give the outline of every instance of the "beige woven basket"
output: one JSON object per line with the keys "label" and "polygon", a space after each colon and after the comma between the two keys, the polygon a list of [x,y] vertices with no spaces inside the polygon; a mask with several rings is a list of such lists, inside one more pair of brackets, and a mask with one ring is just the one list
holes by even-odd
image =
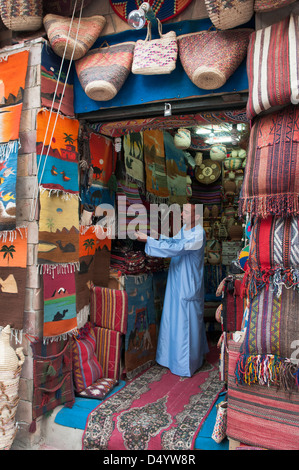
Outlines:
{"label": "beige woven basket", "polygon": [[43,23],[48,36],[49,41],[53,50],[58,56],[63,57],[64,51],[66,46],[65,59],[70,60],[72,56],[73,50],[75,48],[73,60],[77,60],[83,57],[92,46],[100,35],[106,23],[105,17],[97,15],[87,18],[81,18],[79,29],[78,31],[78,18],[74,18],[74,19],[70,30],[71,18],[67,18],[57,15],[49,14],[44,17]]}
{"label": "beige woven basket", "polygon": [[17,430],[15,421],[15,417],[19,400],[19,394],[18,396],[20,378],[22,366],[25,358],[21,347],[16,349],[16,352],[10,345],[10,327],[9,325],[4,328],[0,334],[0,450],[9,450],[15,437]]}
{"label": "beige woven basket", "polygon": [[42,27],[42,23],[43,5],[42,0],[1,0],[0,4],[0,8],[1,18],[5,26],[9,29],[13,31],[36,31]]}
{"label": "beige woven basket", "polygon": [[254,0],[205,0],[205,5],[210,19],[213,24],[217,29],[221,30],[225,30],[233,28],[246,23],[251,19],[254,13]]}

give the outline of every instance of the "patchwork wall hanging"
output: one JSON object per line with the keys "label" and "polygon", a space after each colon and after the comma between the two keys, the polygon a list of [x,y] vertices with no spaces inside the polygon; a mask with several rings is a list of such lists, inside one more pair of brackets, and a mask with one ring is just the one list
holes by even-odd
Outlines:
{"label": "patchwork wall hanging", "polygon": [[126,170],[126,178],[133,181],[137,183],[140,188],[144,189],[145,177],[144,172],[143,149],[143,132],[132,132],[124,135],[123,140],[124,157]]}
{"label": "patchwork wall hanging", "polygon": [[298,385],[298,367],[296,354],[299,330],[298,314],[299,300],[299,292],[283,287],[279,299],[272,290],[264,288],[258,294],[250,303],[248,321],[244,340],[240,348],[240,356],[236,368],[236,380],[240,383],[258,383],[262,385],[273,385],[287,389],[296,389]]}
{"label": "patchwork wall hanging", "polygon": [[14,230],[16,227],[16,186],[17,164],[17,158],[19,146],[19,130],[20,120],[23,102],[23,97],[28,60],[29,51],[23,51],[4,57],[0,60],[0,157],[0,231]]}
{"label": "patchwork wall hanging", "polygon": [[[74,117],[73,90],[73,84],[72,73],[68,73],[69,61],[65,60],[61,65],[61,58],[56,55],[49,44],[45,43],[43,46],[41,56],[41,106],[50,109],[53,105],[53,110],[57,111],[60,105],[60,112],[65,115],[70,117]],[[64,94],[62,100],[60,99],[64,88]],[[67,77],[67,82],[65,86],[64,85]],[[57,83],[58,77],[60,82]],[[59,75],[60,68],[61,70]],[[55,97],[53,102],[54,95]]]}
{"label": "patchwork wall hanging", "polygon": [[23,228],[19,228],[14,231],[9,233],[11,237],[7,237],[7,232],[0,232],[0,291],[1,295],[0,310],[0,328],[9,324],[14,332],[15,337],[21,342],[23,323],[23,315],[25,303],[26,271],[27,259],[27,229]]}
{"label": "patchwork wall hanging", "polygon": [[244,285],[247,296],[251,299],[264,287],[271,288],[279,297],[283,285],[297,289],[299,288],[299,255],[298,251],[299,241],[299,220],[298,216],[290,217],[278,217],[270,216],[264,219],[255,218],[251,227],[249,256],[247,264],[247,268],[244,279]]}
{"label": "patchwork wall hanging", "polygon": [[52,265],[54,271],[57,264],[73,266],[74,269],[78,267],[79,259],[79,200],[74,197],[67,199],[63,197],[63,193],[57,194],[51,194],[48,189],[40,193],[40,212],[39,229],[38,262],[39,265]]}
{"label": "patchwork wall hanging", "polygon": [[248,48],[247,59],[247,70],[249,85],[249,95],[247,103],[247,115],[248,119],[252,119],[257,115],[264,111],[289,104],[297,104],[299,100],[298,75],[298,15],[292,15],[272,25],[254,32],[251,36]]}
{"label": "patchwork wall hanging", "polygon": [[169,203],[177,203],[181,205],[187,203],[187,168],[185,156],[184,151],[178,148],[174,144],[174,139],[169,132],[164,131],[163,135],[164,139],[164,145],[166,161],[167,182],[169,193]]}
{"label": "patchwork wall hanging", "polygon": [[239,215],[247,213],[253,216],[265,218],[270,215],[282,216],[299,215],[299,134],[298,130],[299,116],[298,106],[289,106],[279,111],[263,116],[257,117],[251,129],[245,173],[239,200]]}
{"label": "patchwork wall hanging", "polygon": [[143,132],[144,152],[144,158],[146,178],[146,197],[152,202],[168,202],[169,193],[167,181],[166,165],[166,161],[164,147],[163,131],[157,130],[147,130]]}
{"label": "patchwork wall hanging", "polygon": [[128,380],[133,377],[142,370],[151,365],[155,359],[157,342],[157,325],[154,305],[153,284],[153,275],[142,275],[140,276],[127,276],[125,279],[125,289],[128,295],[128,317],[127,332],[125,336],[125,367]]}
{"label": "patchwork wall hanging", "polygon": [[50,111],[43,109],[37,115],[37,140],[36,147],[38,170],[38,180],[41,189],[47,188],[52,192],[57,192],[61,191],[68,194],[68,196],[79,196],[78,154],[78,141],[79,122],[75,119],[71,119],[55,113],[50,114]]}
{"label": "patchwork wall hanging", "polygon": [[46,342],[50,340],[66,339],[67,335],[71,335],[77,332],[76,289],[75,276],[75,272],[56,272],[54,277],[51,272],[43,272],[44,313],[43,334],[43,341]]}

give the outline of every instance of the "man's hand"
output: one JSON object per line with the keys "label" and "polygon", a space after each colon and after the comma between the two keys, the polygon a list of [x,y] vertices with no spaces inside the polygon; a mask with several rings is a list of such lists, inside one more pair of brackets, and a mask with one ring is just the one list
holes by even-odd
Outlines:
{"label": "man's hand", "polygon": [[137,231],[136,233],[135,231],[135,236],[137,240],[142,242],[146,243],[147,239],[147,234],[145,234],[139,231]]}

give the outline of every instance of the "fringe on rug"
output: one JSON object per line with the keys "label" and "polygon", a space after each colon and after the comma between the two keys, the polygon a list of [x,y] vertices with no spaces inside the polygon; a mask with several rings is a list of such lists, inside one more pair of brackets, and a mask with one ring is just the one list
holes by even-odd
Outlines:
{"label": "fringe on rug", "polygon": [[52,278],[53,280],[55,276],[55,272],[57,274],[65,274],[72,273],[76,271],[80,271],[80,262],[72,262],[74,263],[54,264],[42,264],[38,265],[39,273],[42,274],[51,274]]}
{"label": "fringe on rug", "polygon": [[18,140],[14,140],[6,143],[0,144],[0,161],[1,163],[7,161],[12,153],[17,153],[20,146],[20,141]]}
{"label": "fringe on rug", "polygon": [[43,337],[43,344],[48,344],[53,342],[57,342],[62,340],[66,340],[71,337],[74,336],[78,336],[78,327],[76,327],[69,331],[56,336],[47,337]]}
{"label": "fringe on rug", "polygon": [[[23,329],[19,330],[17,329],[11,328],[10,333],[10,337],[11,341],[13,341],[13,339],[16,344],[22,344],[23,340]],[[0,332],[2,331],[4,327],[2,326],[0,326]]]}
{"label": "fringe on rug", "polygon": [[261,289],[265,288],[267,289],[271,287],[277,297],[280,297],[282,292],[282,288],[293,288],[299,291],[299,269],[293,268],[275,268],[261,271],[251,269],[247,270],[244,276],[242,284],[242,295],[252,300],[258,293]]}
{"label": "fringe on rug", "polygon": [[77,314],[77,328],[79,329],[85,325],[89,318],[90,312],[90,305],[85,305]]}
{"label": "fringe on rug", "polygon": [[60,189],[51,189],[40,186],[40,192],[43,193],[47,191],[48,193],[48,197],[51,197],[53,194],[59,196],[61,195],[62,200],[70,200],[71,198],[75,198],[81,201],[81,199],[80,195],[76,193],[72,193],[64,191]]}
{"label": "fringe on rug", "polygon": [[238,211],[240,218],[247,213],[249,213],[251,217],[257,217],[266,218],[270,215],[284,216],[291,215],[299,215],[299,193],[287,193],[283,194],[260,196],[244,197],[240,197]]}
{"label": "fringe on rug", "polygon": [[260,355],[247,355],[244,354],[240,355],[235,368],[235,377],[236,383],[249,385],[256,384],[269,386],[274,385],[287,391],[293,391],[296,387],[299,387],[299,369],[297,365],[289,359],[270,354]]}
{"label": "fringe on rug", "polygon": [[[0,232],[0,241],[5,242],[8,240],[8,241],[12,242],[18,237],[16,236],[20,235],[22,239],[24,235],[27,239],[28,232],[28,228],[27,226],[23,226],[21,227],[17,227],[17,228],[13,230],[3,231]],[[24,232],[22,230],[23,228]]]}

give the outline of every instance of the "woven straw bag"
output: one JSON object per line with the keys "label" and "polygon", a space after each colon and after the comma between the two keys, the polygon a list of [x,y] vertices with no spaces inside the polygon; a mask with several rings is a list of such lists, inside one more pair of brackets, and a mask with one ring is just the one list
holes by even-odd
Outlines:
{"label": "woven straw bag", "polygon": [[146,40],[138,40],[135,45],[132,68],[132,73],[135,74],[147,75],[168,74],[175,70],[178,51],[177,41],[175,32],[171,31],[163,35],[161,22],[157,19],[160,38],[156,39],[152,39],[151,34],[151,22],[148,22]]}
{"label": "woven straw bag", "polygon": [[42,27],[42,23],[43,5],[42,0],[1,0],[0,5],[1,18],[5,26],[9,29],[15,31],[36,31]]}
{"label": "woven straw bag", "polygon": [[15,417],[19,400],[18,391],[19,393],[19,383],[22,365],[25,359],[22,348],[17,348],[16,351],[10,346],[10,327],[8,324],[2,331],[0,335],[0,450],[9,450],[13,442],[17,430],[15,422]]}
{"label": "woven straw bag", "polygon": [[224,31],[204,31],[178,36],[179,55],[182,65],[186,73],[193,83],[200,88],[208,90],[212,90],[222,87],[239,66],[246,56],[249,41],[249,37],[253,30],[247,28]]}
{"label": "woven straw bag", "polygon": [[97,101],[107,101],[113,99],[122,87],[128,76],[131,71],[135,42],[126,42],[124,43],[103,47],[103,45],[99,48],[90,50],[83,58],[75,62],[76,71],[81,85],[88,97]]}
{"label": "woven straw bag", "polygon": [[78,29],[78,18],[74,18],[74,19],[70,30],[71,19],[56,15],[49,14],[44,17],[43,23],[48,36],[49,41],[53,50],[58,56],[63,57],[64,51],[66,46],[65,58],[70,61],[74,47],[75,47],[75,51],[73,56],[73,60],[77,60],[83,57],[92,46],[99,36],[103,29],[106,23],[106,19],[102,16],[98,15],[87,18],[81,18],[79,30]]}
{"label": "woven straw bag", "polygon": [[254,12],[259,13],[271,11],[278,9],[291,4],[295,2],[297,0],[255,0],[254,5]]}
{"label": "woven straw bag", "polygon": [[216,28],[220,30],[225,30],[233,28],[248,22],[254,14],[254,0],[205,0],[205,3],[208,14],[211,21]]}

